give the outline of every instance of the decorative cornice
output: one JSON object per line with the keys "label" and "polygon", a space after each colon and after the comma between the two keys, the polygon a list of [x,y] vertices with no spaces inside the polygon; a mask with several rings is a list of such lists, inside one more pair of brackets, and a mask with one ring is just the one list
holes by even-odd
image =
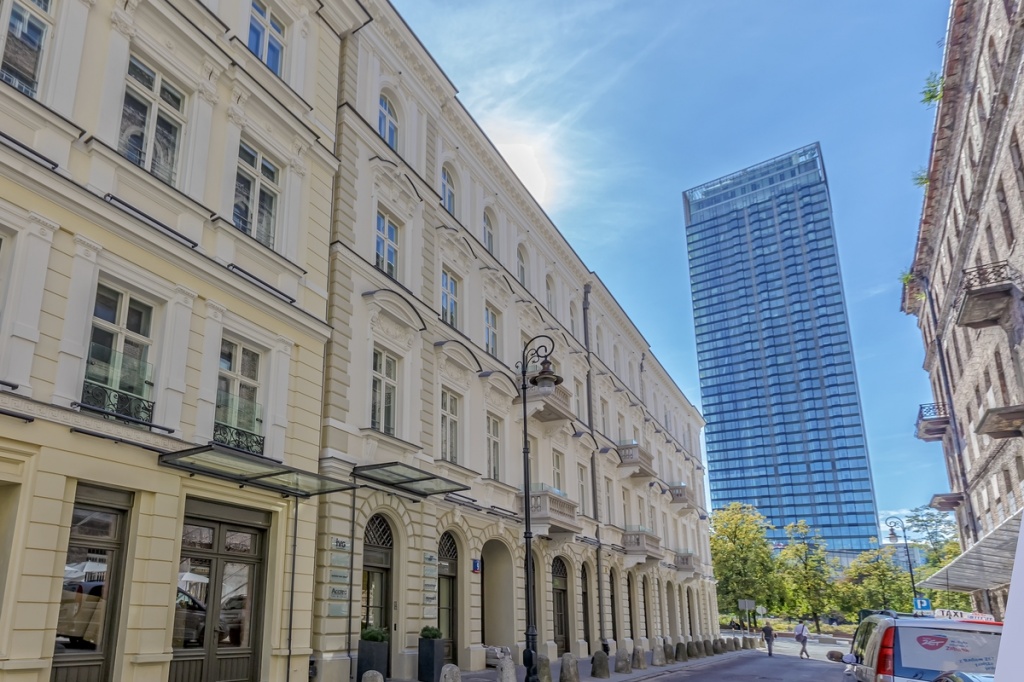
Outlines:
{"label": "decorative cornice", "polygon": [[41,238],[51,243],[56,232],[60,228],[59,224],[35,212],[30,212],[28,217],[33,226],[34,233]]}
{"label": "decorative cornice", "polygon": [[96,262],[99,254],[103,250],[103,246],[96,242],[88,238],[81,235],[75,235],[74,239],[75,249],[75,256],[83,258],[94,263]]}

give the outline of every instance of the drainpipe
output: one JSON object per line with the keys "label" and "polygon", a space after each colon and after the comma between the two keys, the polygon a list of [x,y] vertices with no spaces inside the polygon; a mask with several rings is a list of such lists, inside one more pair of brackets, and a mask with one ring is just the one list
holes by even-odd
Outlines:
{"label": "drainpipe", "polygon": [[598,633],[603,652],[608,653],[610,649],[604,634],[604,593],[603,586],[604,576],[602,555],[601,526],[598,501],[599,497],[597,469],[597,442],[594,436],[593,400],[592,385],[592,358],[590,344],[590,331],[589,318],[591,283],[587,282],[584,286],[584,292],[582,308],[583,320],[584,342],[587,359],[587,369],[586,382],[588,427],[595,447],[591,455],[591,471],[592,501],[596,526],[596,535],[597,545],[596,554],[598,605]]}
{"label": "drainpipe", "polygon": [[[957,469],[964,498],[965,512],[968,517],[971,532],[974,542],[978,542],[979,534],[978,521],[974,513],[972,498],[970,494],[963,455],[958,422],[956,418],[952,389],[942,344],[942,332],[939,326],[935,304],[931,291],[930,281],[927,275],[918,275],[923,280],[924,290],[930,316],[934,330],[934,340],[935,350],[940,371],[940,377],[946,400],[952,434],[954,462]],[[991,612],[991,606],[988,591],[983,589],[982,598],[986,612]]]}

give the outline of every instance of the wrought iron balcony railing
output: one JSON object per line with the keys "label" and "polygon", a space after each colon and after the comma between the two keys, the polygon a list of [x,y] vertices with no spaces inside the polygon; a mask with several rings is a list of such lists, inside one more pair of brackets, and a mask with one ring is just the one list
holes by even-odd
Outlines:
{"label": "wrought iron balcony railing", "polygon": [[218,443],[257,454],[263,454],[265,439],[259,432],[262,425],[262,408],[258,403],[223,391],[218,391],[213,440]]}
{"label": "wrought iron balcony railing", "polygon": [[1017,274],[1006,261],[998,261],[963,271],[961,287],[956,306],[957,310],[957,325],[973,328],[981,328],[996,325],[1009,306],[1016,283]]}
{"label": "wrought iron balcony railing", "polygon": [[155,402],[148,400],[152,381],[152,365],[142,360],[99,344],[91,344],[80,404],[84,408],[141,423],[152,423]]}
{"label": "wrought iron balcony railing", "polygon": [[945,434],[949,424],[949,412],[946,404],[942,403],[920,404],[916,425],[917,437],[922,440],[929,441],[941,440]]}

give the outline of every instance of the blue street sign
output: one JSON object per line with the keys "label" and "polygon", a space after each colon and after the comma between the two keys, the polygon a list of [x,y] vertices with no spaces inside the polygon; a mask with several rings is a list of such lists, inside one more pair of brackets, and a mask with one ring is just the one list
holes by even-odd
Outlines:
{"label": "blue street sign", "polygon": [[926,598],[915,598],[913,601],[914,607],[914,611],[931,611],[932,607],[931,600]]}

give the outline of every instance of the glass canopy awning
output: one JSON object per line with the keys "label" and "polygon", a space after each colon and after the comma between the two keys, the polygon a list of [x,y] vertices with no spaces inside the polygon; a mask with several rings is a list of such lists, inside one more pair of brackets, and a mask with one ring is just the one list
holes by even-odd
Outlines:
{"label": "glass canopy awning", "polygon": [[1005,586],[1010,582],[1020,530],[1023,509],[1018,511],[994,529],[948,565],[917,585],[929,589],[967,592],[984,589],[989,590]]}
{"label": "glass canopy awning", "polygon": [[469,490],[470,487],[399,462],[364,465],[354,467],[352,474],[354,478],[366,480],[400,490],[417,496],[424,497],[436,494],[443,494]]}
{"label": "glass canopy awning", "polygon": [[280,493],[286,495],[306,498],[316,495],[347,490],[356,487],[353,483],[302,470],[265,457],[212,442],[203,446],[159,455],[159,464],[195,473],[202,474]]}

